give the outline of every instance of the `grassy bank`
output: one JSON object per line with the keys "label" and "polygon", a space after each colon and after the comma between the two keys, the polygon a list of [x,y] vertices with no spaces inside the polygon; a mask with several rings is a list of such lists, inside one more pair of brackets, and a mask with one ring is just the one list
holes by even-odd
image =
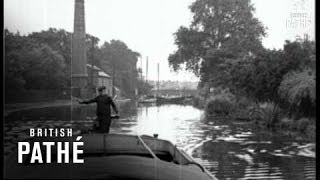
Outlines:
{"label": "grassy bank", "polygon": [[205,98],[199,96],[195,98],[194,103],[196,107],[204,109],[206,114],[207,118],[213,120],[218,117],[223,117],[224,119],[228,119],[232,121],[242,121],[251,122],[255,128],[266,129],[272,131],[276,131],[290,135],[294,136],[301,135],[308,139],[306,140],[315,141],[316,131],[316,121],[315,117],[302,117],[289,115],[290,113],[286,110],[281,108],[276,104],[272,102],[256,102],[249,99],[245,97],[237,97],[229,93],[226,94],[212,95]]}

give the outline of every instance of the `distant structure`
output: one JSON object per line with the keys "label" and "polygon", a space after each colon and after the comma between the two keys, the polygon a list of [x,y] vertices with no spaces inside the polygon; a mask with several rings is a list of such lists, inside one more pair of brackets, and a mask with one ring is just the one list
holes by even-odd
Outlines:
{"label": "distant structure", "polygon": [[72,78],[71,82],[72,84],[72,95],[79,98],[87,98],[88,96],[88,77],[86,63],[87,65],[86,52],[86,47],[85,40],[86,36],[85,27],[85,17],[84,4],[84,0],[75,0],[74,26],[74,30],[72,38],[72,70],[71,68]]}
{"label": "distant structure", "polygon": [[[112,95],[112,88],[113,86],[112,77],[104,71],[98,67],[90,64],[87,64],[87,71],[93,76],[92,78],[93,82],[91,82],[94,87],[106,86],[106,92],[110,95]],[[96,92],[97,94],[97,91]]]}

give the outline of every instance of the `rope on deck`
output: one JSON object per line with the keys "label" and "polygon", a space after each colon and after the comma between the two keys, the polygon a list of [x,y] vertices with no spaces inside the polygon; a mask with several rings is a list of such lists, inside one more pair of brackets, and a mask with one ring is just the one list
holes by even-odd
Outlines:
{"label": "rope on deck", "polygon": [[143,145],[149,152],[153,157],[153,158],[158,159],[158,158],[149,147],[147,144],[146,145],[142,138],[138,135],[137,136],[138,138]]}

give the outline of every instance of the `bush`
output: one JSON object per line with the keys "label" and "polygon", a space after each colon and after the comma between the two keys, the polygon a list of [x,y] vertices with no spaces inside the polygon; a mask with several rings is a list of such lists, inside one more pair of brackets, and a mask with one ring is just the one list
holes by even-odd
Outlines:
{"label": "bush", "polygon": [[236,101],[236,103],[234,103],[233,111],[232,114],[234,119],[243,120],[249,120],[251,119],[249,115],[250,115],[250,110],[249,112],[250,107],[252,107],[254,103],[253,101],[245,97],[238,97]]}
{"label": "bush", "polygon": [[296,124],[297,122],[297,130],[299,130],[301,132],[306,132],[307,129],[310,124],[311,124],[309,119],[305,118],[300,118],[302,119],[297,120]]}
{"label": "bush", "polygon": [[235,102],[236,100],[236,99],[235,95],[231,93],[229,89],[225,88],[224,89],[222,88],[216,88],[215,93],[212,94],[212,97],[217,99],[221,99],[231,102]]}
{"label": "bush", "polygon": [[201,109],[205,107],[205,99],[203,97],[199,96],[195,96],[193,99],[193,106],[198,107],[196,108],[201,108]]}
{"label": "bush", "polygon": [[257,123],[261,123],[267,126],[268,127],[272,127],[276,125],[279,121],[281,117],[281,110],[277,104],[270,102],[268,102],[263,104],[258,104],[250,109],[249,111],[250,113],[250,118],[251,116],[253,121],[254,119]]}
{"label": "bush", "polygon": [[314,125],[309,125],[306,130],[306,133],[308,137],[312,140],[315,140],[316,136],[316,126]]}
{"label": "bush", "polygon": [[296,120],[290,118],[284,117],[286,118],[282,118],[279,123],[279,126],[281,130],[285,130],[290,133],[293,134],[302,133],[308,137],[311,141],[315,140],[316,130],[315,122],[311,119],[307,118],[303,118]]}
{"label": "bush", "polygon": [[284,130],[291,130],[295,129],[295,123],[293,119],[290,119],[286,117],[284,118],[282,118],[279,123],[279,127]]}
{"label": "bush", "polygon": [[285,75],[278,90],[280,97],[286,101],[290,106],[291,114],[298,115],[306,116],[308,117],[314,115],[315,108],[316,104],[316,91],[315,72],[310,69],[306,69],[300,72],[297,71],[289,73]]}
{"label": "bush", "polygon": [[209,100],[208,100],[206,104],[205,109],[206,115],[212,116],[215,115],[222,116],[226,116],[230,115],[233,110],[233,103],[227,100],[228,99],[220,98],[214,98]]}

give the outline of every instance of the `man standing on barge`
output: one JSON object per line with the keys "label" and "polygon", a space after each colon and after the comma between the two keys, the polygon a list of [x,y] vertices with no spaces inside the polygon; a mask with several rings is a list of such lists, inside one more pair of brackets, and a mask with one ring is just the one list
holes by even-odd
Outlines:
{"label": "man standing on barge", "polygon": [[86,104],[97,103],[96,115],[97,115],[98,120],[99,124],[99,128],[101,132],[105,133],[109,133],[109,131],[111,123],[111,109],[110,107],[111,105],[116,114],[116,117],[119,117],[118,112],[118,110],[114,102],[110,96],[106,94],[106,87],[104,86],[98,88],[99,95],[96,97],[90,100],[84,101],[79,101],[80,104]]}

